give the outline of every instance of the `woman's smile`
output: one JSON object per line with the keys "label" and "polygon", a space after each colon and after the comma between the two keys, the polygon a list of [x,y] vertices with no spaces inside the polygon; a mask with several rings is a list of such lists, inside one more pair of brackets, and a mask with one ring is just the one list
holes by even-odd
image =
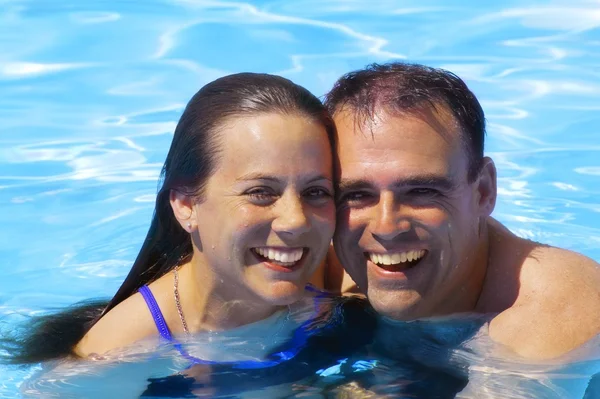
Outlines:
{"label": "woman's smile", "polygon": [[305,247],[257,247],[252,249],[252,251],[259,261],[269,268],[276,271],[288,273],[295,271],[301,268],[308,253],[309,249]]}

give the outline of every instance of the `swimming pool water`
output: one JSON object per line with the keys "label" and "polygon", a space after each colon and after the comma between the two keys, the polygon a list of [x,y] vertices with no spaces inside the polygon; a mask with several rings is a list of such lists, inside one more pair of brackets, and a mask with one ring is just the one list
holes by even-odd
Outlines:
{"label": "swimming pool water", "polygon": [[[158,177],[177,120],[186,102],[199,87],[221,75],[241,71],[269,72],[283,75],[323,96],[339,75],[373,62],[401,59],[446,68],[464,78],[482,102],[488,120],[487,153],[495,159],[499,174],[499,201],[494,215],[521,236],[572,249],[600,261],[600,140],[600,2],[591,0],[521,1],[488,2],[425,0],[394,1],[316,0],[235,2],[188,0],[108,1],[0,0],[0,316],[16,312],[31,314],[91,297],[112,295],[128,271],[148,228]],[[0,368],[0,397],[13,397],[29,371]],[[490,379],[500,376],[490,368]]]}

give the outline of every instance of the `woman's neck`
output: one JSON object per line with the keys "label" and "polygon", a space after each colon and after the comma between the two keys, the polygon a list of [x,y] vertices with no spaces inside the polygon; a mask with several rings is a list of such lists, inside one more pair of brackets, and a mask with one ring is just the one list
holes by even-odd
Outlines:
{"label": "woman's neck", "polygon": [[212,272],[205,264],[201,254],[195,253],[191,261],[181,266],[179,270],[179,292],[182,310],[190,332],[228,330],[265,319],[284,307],[271,305],[261,300],[246,287],[233,284],[229,281],[223,281]]}

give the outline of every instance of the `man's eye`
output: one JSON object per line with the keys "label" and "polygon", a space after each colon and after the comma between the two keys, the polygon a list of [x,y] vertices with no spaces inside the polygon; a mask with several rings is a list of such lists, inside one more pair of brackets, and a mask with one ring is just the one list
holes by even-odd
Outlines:
{"label": "man's eye", "polygon": [[352,192],[344,193],[340,196],[339,201],[341,203],[355,203],[360,202],[366,200],[371,197],[369,193],[357,191],[358,192]]}
{"label": "man's eye", "polygon": [[411,189],[409,193],[413,195],[422,196],[434,196],[439,194],[439,191],[435,189],[429,188],[413,188],[415,189]]}

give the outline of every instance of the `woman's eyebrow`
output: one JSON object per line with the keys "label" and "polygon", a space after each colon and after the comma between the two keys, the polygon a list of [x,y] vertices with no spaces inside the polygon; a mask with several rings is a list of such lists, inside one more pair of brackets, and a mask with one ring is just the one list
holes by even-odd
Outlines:
{"label": "woman's eyebrow", "polygon": [[328,181],[326,182],[332,183],[332,179],[324,175],[316,175],[318,176],[311,177],[306,180],[306,182],[307,184],[312,183],[323,180],[324,181]]}
{"label": "woman's eyebrow", "polygon": [[265,181],[279,182],[281,180],[280,179],[272,175],[265,174],[260,172],[252,172],[241,176],[236,179],[238,181],[264,180]]}
{"label": "woman's eyebrow", "polygon": [[[259,172],[252,172],[241,176],[236,179],[238,181],[244,181],[259,180],[275,182],[280,182],[284,180],[282,178],[267,174]],[[324,175],[311,175],[306,178],[306,183],[313,183],[317,181],[323,180],[328,182],[332,182],[332,179]]]}

